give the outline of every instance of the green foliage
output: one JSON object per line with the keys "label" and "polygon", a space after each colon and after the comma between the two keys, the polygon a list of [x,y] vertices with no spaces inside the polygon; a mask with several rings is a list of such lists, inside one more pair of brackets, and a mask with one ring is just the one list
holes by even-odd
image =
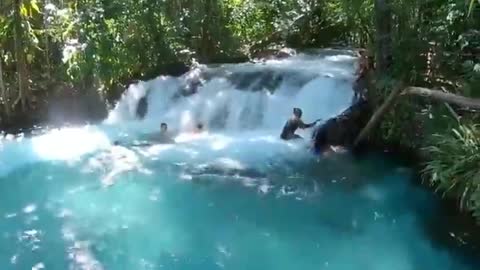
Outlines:
{"label": "green foliage", "polygon": [[[480,33],[476,30],[480,25],[480,14],[473,12],[468,16],[469,8],[464,1],[450,0],[433,1],[413,0],[391,0],[393,16],[392,43],[393,63],[391,76],[399,78],[407,84],[427,87],[440,88],[444,87],[461,95],[476,97],[480,97],[480,60],[477,55],[480,48]],[[384,140],[398,142],[406,146],[416,148],[427,143],[423,138],[425,134],[442,130],[456,122],[443,104],[432,104],[427,100],[402,97],[394,109],[386,115],[379,130],[379,135]],[[382,101],[392,87],[381,87],[377,89],[372,89],[374,97]]]}
{"label": "green foliage", "polygon": [[458,197],[461,207],[474,212],[479,219],[480,216],[480,130],[478,125],[461,125],[450,133],[431,136],[432,145],[424,149],[430,157],[423,172],[424,176],[429,182],[433,186],[439,191],[443,192],[444,195]]}
{"label": "green foliage", "polygon": [[[301,41],[297,44],[318,44],[320,39],[326,40],[319,30],[332,25],[346,25],[344,21],[354,22],[348,16],[338,15],[343,9],[351,6],[349,2],[358,4],[362,2],[349,0],[339,5],[335,1],[277,0],[272,1],[236,0],[208,0],[200,1],[180,0],[170,1],[148,0],[126,0],[106,1],[102,0],[54,1],[23,0],[20,8],[21,24],[25,33],[25,47],[31,77],[52,79],[51,73],[57,81],[68,81],[77,85],[91,86],[93,82],[107,90],[132,78],[146,78],[158,75],[170,64],[181,62],[188,64],[195,59],[201,62],[229,61],[227,59],[248,54],[248,48],[276,32],[281,34],[281,40],[285,41],[294,32]],[[14,45],[12,21],[13,0],[2,3],[3,10],[0,14],[0,42],[5,52],[7,77],[14,79]],[[307,18],[300,24],[294,23],[302,17]],[[362,11],[355,14],[367,17],[367,13]],[[341,32],[349,33],[343,27]],[[353,23],[357,28],[361,24]]]}
{"label": "green foliage", "polygon": [[[406,101],[402,101],[397,104],[396,105],[395,109],[388,112],[385,116],[384,121],[381,122],[380,127],[377,132],[380,134],[382,141],[401,145],[409,149],[418,149],[422,143],[421,131],[423,126],[423,119],[421,115],[417,114],[418,108],[419,107],[417,103]],[[412,119],[416,119],[413,122]]]}

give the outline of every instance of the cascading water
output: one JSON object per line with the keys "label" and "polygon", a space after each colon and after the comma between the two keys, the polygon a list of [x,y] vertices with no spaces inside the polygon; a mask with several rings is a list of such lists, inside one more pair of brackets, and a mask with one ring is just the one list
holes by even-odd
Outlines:
{"label": "cascading water", "polygon": [[[278,62],[273,61],[262,64],[249,64],[227,65],[215,68],[200,67],[180,78],[164,77],[130,86],[128,90],[116,107],[110,114],[106,122],[112,124],[136,120],[135,114],[138,102],[143,97],[147,96],[149,108],[142,127],[150,132],[158,129],[159,122],[166,122],[175,129],[186,131],[197,122],[201,122],[213,130],[242,132],[248,130],[275,130],[276,136],[292,112],[292,108],[296,106],[304,109],[306,119],[327,118],[335,115],[348,106],[351,101],[354,57],[346,55],[335,55],[318,58],[303,56]],[[180,90],[200,81],[204,81],[202,86],[195,86],[198,93],[186,96],[179,95]]]}
{"label": "cascading water", "polygon": [[[329,50],[313,55],[300,55],[284,60],[210,67],[200,66],[182,77],[162,77],[130,86],[103,124],[47,131],[31,138],[3,139],[0,145],[0,189],[2,193],[0,208],[0,265],[2,269],[267,269],[336,269],[340,270],[369,269],[390,270],[439,269],[476,270],[479,262],[440,242],[424,229],[439,216],[438,203],[424,191],[409,184],[410,171],[380,158],[355,161],[347,154],[319,158],[310,153],[308,142],[284,142],[279,139],[279,134],[293,107],[303,108],[305,122],[333,117],[351,103],[354,58],[350,52]],[[138,144],[157,131],[161,122],[166,122],[176,135],[174,144]],[[144,96],[149,106],[142,121],[136,118],[137,106]],[[206,126],[206,132],[193,135],[190,131],[199,121]],[[300,133],[307,139],[311,136],[307,131]],[[121,145],[112,145],[112,141],[120,141]]]}

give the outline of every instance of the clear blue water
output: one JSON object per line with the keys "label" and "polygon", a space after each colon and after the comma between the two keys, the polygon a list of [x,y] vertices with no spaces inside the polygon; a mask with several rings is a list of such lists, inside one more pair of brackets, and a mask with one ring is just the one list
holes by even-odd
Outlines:
{"label": "clear blue water", "polygon": [[[282,142],[277,136],[294,106],[303,108],[305,121],[335,116],[351,104],[354,57],[349,53],[331,51],[324,54],[293,57],[281,61],[225,66],[222,72],[210,69],[217,77],[208,81],[192,97],[174,98],[183,85],[203,72],[199,68],[180,78],[163,77],[131,86],[105,121],[97,125],[48,131],[42,135],[12,141],[0,139],[0,269],[97,270],[149,270],[156,269],[205,270],[215,269],[244,270],[480,270],[480,261],[464,242],[468,235],[452,224],[457,218],[442,210],[437,197],[410,182],[413,172],[383,157],[373,157],[357,160],[344,153],[320,158],[310,155],[307,144]],[[112,140],[130,142],[141,139],[145,133],[157,132],[161,121],[181,132],[176,145],[156,145],[137,147],[112,146]],[[255,81],[240,82],[257,90],[270,81],[278,85],[273,94],[268,91],[240,91],[224,77],[226,73],[248,80],[251,71],[260,76]],[[139,99],[149,91],[149,111],[143,121],[136,121],[134,113]],[[199,120],[207,125],[208,134],[187,135],[190,127]]]}
{"label": "clear blue water", "polygon": [[[130,171],[119,175],[112,186],[104,187],[100,179],[106,174],[100,170],[85,170],[92,160],[87,158],[68,163],[48,161],[25,165],[0,178],[1,201],[0,208],[0,264],[2,269],[71,269],[324,269],[351,270],[357,269],[400,270],[429,269],[477,270],[480,262],[435,241],[424,227],[438,212],[439,203],[431,194],[410,183],[411,171],[384,159],[376,158],[360,161],[343,154],[319,160],[313,157],[304,157],[299,159],[273,158],[267,162],[254,164],[245,169],[234,171],[216,166],[191,166],[195,161],[173,164],[159,158],[155,160],[144,160],[144,173]],[[137,147],[136,152],[146,150]]]}

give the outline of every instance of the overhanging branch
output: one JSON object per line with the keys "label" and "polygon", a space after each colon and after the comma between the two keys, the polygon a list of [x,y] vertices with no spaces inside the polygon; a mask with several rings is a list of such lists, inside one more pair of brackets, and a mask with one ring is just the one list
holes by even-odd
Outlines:
{"label": "overhanging branch", "polygon": [[480,99],[470,98],[455,94],[441,91],[442,90],[436,90],[420,87],[407,87],[402,94],[407,94],[420,96],[430,98],[435,100],[444,102],[462,107],[471,109],[480,110]]}

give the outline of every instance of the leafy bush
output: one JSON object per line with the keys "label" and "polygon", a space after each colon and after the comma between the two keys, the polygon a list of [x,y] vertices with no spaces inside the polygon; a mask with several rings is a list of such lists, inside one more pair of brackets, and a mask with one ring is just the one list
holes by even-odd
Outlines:
{"label": "leafy bush", "polygon": [[441,135],[432,135],[432,145],[424,149],[428,155],[429,159],[423,172],[424,177],[429,183],[446,196],[457,197],[460,201],[461,208],[473,211],[475,216],[480,220],[480,129],[478,125],[461,125],[450,133]]}

